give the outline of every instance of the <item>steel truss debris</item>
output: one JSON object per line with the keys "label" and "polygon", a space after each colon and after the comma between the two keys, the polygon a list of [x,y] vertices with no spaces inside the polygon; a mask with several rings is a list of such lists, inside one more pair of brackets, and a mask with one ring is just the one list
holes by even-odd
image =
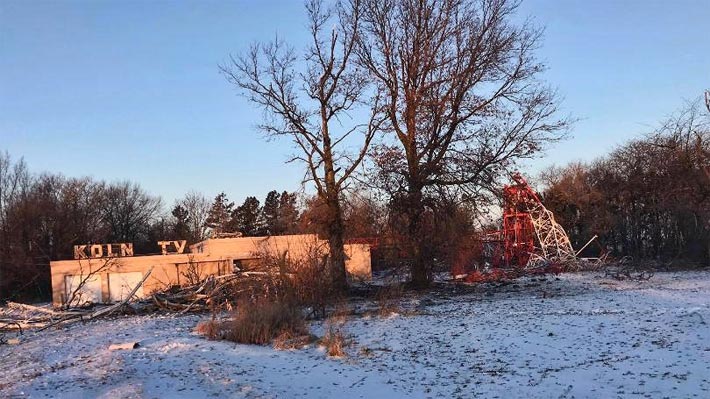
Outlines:
{"label": "steel truss debris", "polygon": [[515,173],[512,177],[514,184],[503,187],[504,200],[503,229],[501,233],[504,249],[504,266],[527,269],[536,269],[549,263],[566,264],[575,261],[576,256],[569,239],[563,227],[556,221],[553,213],[546,208],[538,196],[528,183],[519,173]]}
{"label": "steel truss debris", "polygon": [[[553,212],[547,209],[539,197],[523,177],[518,172],[512,175],[513,184],[503,188],[503,201],[502,230],[485,233],[481,239],[481,259],[476,270],[465,272],[467,281],[484,281],[487,274],[498,279],[502,276],[512,276],[577,269],[583,264],[593,264],[595,260],[578,259],[567,234],[564,229],[555,219]],[[493,269],[493,272],[482,273],[482,269]],[[454,277],[462,276],[461,271],[457,270]]]}

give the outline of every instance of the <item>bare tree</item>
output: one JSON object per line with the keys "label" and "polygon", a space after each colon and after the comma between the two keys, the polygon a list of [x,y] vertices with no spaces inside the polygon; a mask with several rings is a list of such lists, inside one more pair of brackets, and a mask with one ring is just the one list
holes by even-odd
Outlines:
{"label": "bare tree", "polygon": [[154,221],[160,210],[160,199],[149,195],[138,186],[129,182],[110,184],[88,178],[67,178],[54,173],[31,174],[22,160],[13,162],[7,153],[0,153],[0,299],[12,298],[22,300],[48,299],[51,289],[49,261],[72,258],[72,244],[79,244],[124,241],[137,242],[137,246],[152,247],[149,241]]}
{"label": "bare tree", "polygon": [[23,249],[18,239],[19,234],[16,228],[23,225],[13,221],[13,214],[18,202],[25,197],[33,184],[33,180],[23,159],[14,162],[8,152],[0,152],[0,299],[4,299],[10,296],[24,281],[16,276],[26,269],[22,263],[17,261],[19,252],[23,256]]}
{"label": "bare tree", "polygon": [[201,193],[194,191],[189,191],[182,199],[178,201],[178,205],[182,206],[188,213],[187,219],[188,229],[190,236],[191,243],[202,241],[208,237],[208,233],[207,220],[211,205],[209,200]]}
{"label": "bare tree", "polygon": [[103,191],[103,203],[101,207],[102,220],[108,230],[107,237],[111,241],[127,242],[138,241],[147,237],[151,223],[157,218],[162,206],[161,198],[151,196],[147,193],[137,184],[126,181],[108,185]]}
{"label": "bare tree", "polygon": [[511,20],[520,2],[511,0],[365,0],[362,15],[362,32],[357,48],[359,62],[375,77],[387,112],[387,122],[382,127],[392,137],[376,148],[375,159],[387,188],[399,201],[407,220],[406,233],[411,241],[413,282],[418,285],[428,285],[431,261],[426,249],[429,238],[424,233],[422,223],[426,209],[426,195],[433,191],[456,187],[472,197],[489,187],[520,159],[534,156],[547,143],[560,139],[568,121],[554,118],[557,106],[556,94],[535,79],[544,67],[533,57],[542,33],[527,22],[517,26]]}
{"label": "bare tree", "polygon": [[[361,163],[378,128],[379,97],[375,95],[367,102],[371,113],[367,122],[362,124],[351,122],[350,114],[360,108],[363,99],[367,94],[367,75],[352,62],[361,18],[361,0],[342,1],[329,8],[318,0],[310,0],[306,4],[311,43],[303,54],[305,66],[301,64],[295,50],[277,39],[269,43],[252,45],[250,51],[220,67],[228,81],[238,87],[245,96],[266,111],[266,117],[260,127],[268,136],[285,136],[290,138],[299,153],[291,160],[303,162],[307,170],[304,182],[313,182],[318,196],[328,207],[327,227],[330,246],[330,259],[335,283],[342,287],[346,283],[343,243],[343,220],[341,206],[341,194],[352,174]],[[362,134],[358,141],[356,133]]]}
{"label": "bare tree", "polygon": [[92,298],[87,298],[87,293],[85,289],[91,282],[100,277],[102,273],[108,271],[116,266],[120,266],[120,261],[116,258],[105,258],[96,260],[89,259],[84,261],[78,261],[79,265],[79,269],[78,274],[74,275],[72,281],[67,281],[66,294],[67,295],[62,306],[63,309],[68,309],[74,307],[82,306],[88,304],[92,304]]}
{"label": "bare tree", "polygon": [[0,227],[5,226],[6,218],[6,213],[9,205],[28,190],[31,184],[31,178],[25,162],[22,158],[17,161],[13,162],[8,152],[0,153]]}

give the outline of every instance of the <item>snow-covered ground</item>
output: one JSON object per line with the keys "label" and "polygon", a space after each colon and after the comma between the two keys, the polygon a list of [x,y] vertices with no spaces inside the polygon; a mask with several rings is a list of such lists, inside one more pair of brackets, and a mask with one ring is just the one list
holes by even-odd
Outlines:
{"label": "snow-covered ground", "polygon": [[[312,347],[293,351],[278,351],[271,348],[208,341],[191,332],[200,316],[158,316],[128,317],[72,325],[63,329],[23,335],[20,345],[0,345],[0,397],[136,397],[140,398],[271,397],[332,397],[379,398],[416,397],[585,398],[635,397],[710,398],[710,272],[657,273],[651,280],[639,283],[600,279],[595,273],[524,279],[503,287],[443,288],[424,295],[408,295],[403,301],[402,314],[386,317],[361,315],[350,318],[344,327],[355,341],[346,359],[327,358],[321,348]],[[140,340],[140,348],[123,351],[108,351],[109,344]],[[317,323],[312,326],[313,333],[321,334],[324,326]],[[355,300],[358,309],[373,305]]]}

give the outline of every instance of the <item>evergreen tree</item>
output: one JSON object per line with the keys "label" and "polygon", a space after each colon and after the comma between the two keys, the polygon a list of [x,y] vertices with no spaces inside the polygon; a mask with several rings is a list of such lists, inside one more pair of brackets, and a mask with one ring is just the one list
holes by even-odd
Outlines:
{"label": "evergreen tree", "polygon": [[222,192],[216,196],[206,220],[206,225],[214,232],[218,233],[229,232],[231,229],[231,222],[234,204],[233,202],[229,202],[225,193]]}
{"label": "evergreen tree", "polygon": [[276,226],[276,231],[280,234],[287,234],[296,233],[299,215],[296,203],[297,198],[295,193],[290,193],[286,191],[281,193],[279,200],[278,215]]}
{"label": "evergreen tree", "polygon": [[236,208],[233,213],[232,222],[236,228],[236,230],[241,232],[246,236],[262,236],[266,234],[262,217],[260,203],[256,197],[250,196],[245,199],[244,203]]}
{"label": "evergreen tree", "polygon": [[279,194],[276,190],[272,190],[266,196],[262,210],[262,215],[265,226],[265,233],[268,235],[278,235],[283,234],[279,230],[280,198]]}

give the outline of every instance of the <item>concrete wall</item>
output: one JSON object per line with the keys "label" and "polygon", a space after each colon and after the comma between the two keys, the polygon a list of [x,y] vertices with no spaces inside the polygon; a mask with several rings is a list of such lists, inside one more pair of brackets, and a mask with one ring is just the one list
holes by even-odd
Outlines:
{"label": "concrete wall", "polygon": [[[132,257],[91,259],[56,261],[51,263],[53,302],[55,306],[65,303],[75,287],[67,287],[65,276],[78,276],[82,280],[94,273],[100,277],[102,291],[101,296],[103,302],[109,302],[111,294],[109,289],[111,274],[137,272],[143,275],[153,266],[153,271],[143,285],[143,294],[147,296],[156,291],[160,291],[173,285],[182,285],[190,283],[190,278],[199,276],[203,278],[211,274],[217,275],[231,273],[232,269],[231,259],[206,259],[197,255],[187,254],[175,254],[171,255],[137,256]],[[71,290],[67,296],[67,288]]]}
{"label": "concrete wall", "polygon": [[[210,239],[194,245],[190,247],[192,253],[203,254],[212,257],[230,257],[234,259],[258,259],[266,254],[275,257],[285,256],[292,261],[318,255],[323,256],[327,255],[329,249],[327,241],[318,239],[316,234],[305,234],[303,235],[291,235],[260,237],[247,237]],[[346,260],[346,269],[351,278],[359,280],[371,280],[371,268],[370,247],[366,244],[345,244]]]}
{"label": "concrete wall", "polygon": [[[139,273],[143,275],[153,266],[153,271],[143,285],[142,294],[146,296],[174,285],[183,285],[191,283],[197,278],[204,278],[208,275],[221,275],[233,272],[235,263],[258,259],[264,256],[286,257],[293,262],[311,256],[325,256],[328,252],[327,241],[319,240],[316,235],[288,235],[284,236],[209,239],[190,246],[191,253],[143,256],[55,261],[50,263],[52,278],[53,300],[54,306],[60,306],[68,301],[67,288],[67,276],[78,276],[68,280],[80,281],[93,273],[99,277],[101,290],[100,296],[103,302],[109,302],[112,296],[117,298],[117,293],[110,293],[110,285],[117,287],[116,279],[127,274],[119,275],[115,273]],[[346,268],[352,280],[371,280],[370,250],[368,244],[350,244],[345,246],[346,254]]]}
{"label": "concrete wall", "polygon": [[345,244],[346,262],[346,269],[351,279],[363,281],[369,281],[372,277],[370,245],[366,244]]}
{"label": "concrete wall", "polygon": [[304,235],[286,235],[280,236],[258,237],[221,238],[209,239],[190,246],[191,253],[203,254],[215,257],[231,257],[237,259],[242,259],[257,258],[265,253],[269,253],[273,255],[280,254],[286,251],[291,256],[301,256],[309,251],[312,247],[322,247],[326,243],[313,234],[308,234]]}

